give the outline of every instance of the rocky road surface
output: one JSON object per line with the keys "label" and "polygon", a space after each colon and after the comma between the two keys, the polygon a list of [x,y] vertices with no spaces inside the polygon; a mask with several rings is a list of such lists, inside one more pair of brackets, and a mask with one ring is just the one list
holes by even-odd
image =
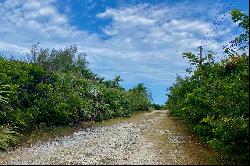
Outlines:
{"label": "rocky road surface", "polygon": [[154,111],[136,114],[130,118],[119,118],[107,121],[101,123],[97,123],[91,127],[79,130],[70,135],[54,138],[47,141],[39,142],[29,145],[20,147],[11,151],[0,153],[0,164],[70,164],[86,164],[90,165],[97,164],[122,165],[126,164],[146,165],[150,164],[156,165],[163,164],[165,165],[172,164],[216,164],[214,157],[213,158],[214,152],[204,145],[201,144],[193,135],[186,131],[186,127],[183,122],[172,117],[168,117],[168,111]]}

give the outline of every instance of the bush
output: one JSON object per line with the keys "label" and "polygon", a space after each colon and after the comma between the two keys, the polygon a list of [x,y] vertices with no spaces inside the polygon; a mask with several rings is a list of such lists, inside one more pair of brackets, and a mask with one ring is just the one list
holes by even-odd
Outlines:
{"label": "bush", "polygon": [[[42,49],[37,53],[33,48],[33,59],[29,62],[6,59],[0,56],[0,81],[1,85],[9,85],[8,89],[12,92],[4,94],[0,88],[1,104],[0,125],[9,125],[15,130],[19,132],[29,132],[38,128],[42,125],[48,126],[66,125],[83,121],[91,120],[100,121],[121,116],[130,116],[135,111],[144,111],[148,110],[150,103],[148,97],[146,88],[141,84],[133,89],[127,91],[122,88],[119,83],[122,79],[118,76],[111,80],[105,80],[92,72],[87,66],[84,54],[77,54],[77,50],[75,46],[64,49],[51,51]],[[1,146],[6,147],[5,141],[5,137],[1,137],[3,142]],[[11,141],[12,137],[8,135]],[[8,98],[8,103],[6,102]]]}
{"label": "bush", "polygon": [[17,132],[13,131],[10,129],[6,127],[2,126],[0,126],[0,150],[5,150],[9,147],[16,144],[17,143],[19,139],[18,140],[18,136]]}
{"label": "bush", "polygon": [[[212,147],[223,154],[235,164],[249,164],[249,104],[249,56],[245,53],[240,55],[233,50],[226,49],[227,57],[220,61],[215,63],[212,53],[200,61],[193,53],[184,53],[184,57],[188,58],[191,65],[196,65],[196,68],[191,76],[183,78],[178,77],[175,84],[170,89],[170,94],[168,94],[168,100],[166,103],[166,107],[171,110],[172,115],[181,117],[187,121],[192,126],[192,130],[204,141],[208,143]],[[238,10],[233,10],[231,13],[233,17],[233,21],[238,21],[240,26],[244,28],[244,33],[231,42],[231,44],[239,46],[239,48],[242,52],[246,47],[245,43],[248,43],[249,30],[249,26],[245,26],[248,22],[249,18]],[[244,47],[240,46],[242,43]]]}
{"label": "bush", "polygon": [[204,73],[199,84],[197,84],[199,77],[193,76],[189,78],[183,78],[185,79],[178,78],[176,84],[169,89],[171,89],[168,100],[166,104],[171,111],[171,115],[179,116],[183,118],[192,125],[193,130],[201,139],[205,141],[215,149],[229,156],[235,162],[245,163],[248,162],[249,146],[248,140],[249,134],[248,125],[249,127],[249,102],[248,73],[249,65],[248,67],[249,57],[247,56],[243,55],[238,57],[238,61],[233,64],[235,67],[229,71],[225,67],[229,60],[225,58],[224,63],[220,62],[214,64],[210,66],[204,67]]}

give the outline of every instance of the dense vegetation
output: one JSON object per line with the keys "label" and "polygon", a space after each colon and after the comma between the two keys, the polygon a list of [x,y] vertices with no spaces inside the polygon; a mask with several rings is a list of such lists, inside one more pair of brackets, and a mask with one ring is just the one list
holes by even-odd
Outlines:
{"label": "dense vegetation", "polygon": [[[230,162],[240,164],[249,164],[249,77],[249,57],[248,53],[249,31],[249,17],[238,10],[233,10],[231,13],[233,21],[239,23],[239,25],[244,31],[241,35],[231,42],[230,45],[226,46],[225,52],[227,56],[219,62],[215,62],[212,53],[209,53],[207,57],[200,59],[192,53],[184,53],[184,57],[188,59],[191,65],[195,65],[195,70],[193,71],[188,70],[192,76],[178,77],[175,84],[169,88],[168,100],[166,103],[166,107],[171,110],[171,114],[175,116],[181,117],[189,123],[192,129],[202,140],[221,153],[225,155]],[[234,48],[240,48],[237,50]]]}
{"label": "dense vegetation", "polygon": [[149,110],[150,100],[148,91],[143,84],[139,84],[135,87],[127,91],[119,84],[122,79],[118,76],[111,80],[106,80],[94,73],[88,68],[88,64],[86,60],[86,55],[78,52],[76,47],[74,46],[59,50],[38,49],[37,45],[34,45],[31,51],[33,57],[28,61],[10,60],[0,56],[0,138],[0,149],[5,149],[16,141],[17,133],[28,133],[33,130],[39,128],[44,127],[73,124],[82,121],[90,121],[88,120],[100,121],[120,116],[129,116],[135,111],[145,111]]}

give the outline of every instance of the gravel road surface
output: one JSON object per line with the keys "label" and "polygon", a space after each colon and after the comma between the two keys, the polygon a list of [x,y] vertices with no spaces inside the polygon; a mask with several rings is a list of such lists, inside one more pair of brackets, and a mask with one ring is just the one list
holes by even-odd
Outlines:
{"label": "gravel road surface", "polygon": [[168,111],[153,111],[151,112],[140,113],[128,118],[119,118],[96,124],[86,129],[81,129],[70,135],[54,138],[47,141],[39,142],[30,145],[17,148],[17,149],[2,153],[0,153],[0,164],[84,164],[99,164],[120,165],[129,164],[144,165],[151,164],[155,165],[164,164],[164,165],[171,164],[216,164],[213,156],[214,152],[204,145],[201,144],[193,135],[186,131],[186,127],[184,123],[172,117],[168,117]]}

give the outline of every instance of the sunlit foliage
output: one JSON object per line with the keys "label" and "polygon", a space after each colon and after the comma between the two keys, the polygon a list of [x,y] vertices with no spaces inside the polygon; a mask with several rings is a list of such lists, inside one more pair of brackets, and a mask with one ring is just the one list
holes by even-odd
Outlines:
{"label": "sunlit foliage", "polygon": [[[175,84],[169,89],[168,100],[166,103],[167,108],[171,110],[172,115],[181,117],[187,121],[192,127],[192,129],[201,139],[212,147],[226,156],[228,160],[235,164],[249,164],[249,80],[249,55],[245,53],[231,52],[227,49],[226,52],[228,56],[219,62],[215,62],[213,58],[213,54],[201,60],[192,53],[184,53],[184,57],[188,59],[189,63],[194,66],[194,70],[188,70],[191,76],[182,78],[178,77]],[[238,22],[240,27],[244,29],[243,33],[233,41],[231,43],[238,47],[238,51],[249,46],[243,43],[248,43],[249,32],[248,17],[236,9],[231,12],[233,21]]]}
{"label": "sunlit foliage", "polygon": [[[29,132],[42,126],[47,126],[67,125],[83,121],[90,121],[88,120],[100,121],[120,116],[130,116],[135,111],[145,111],[149,110],[150,102],[148,91],[142,83],[132,89],[127,91],[119,85],[122,80],[120,76],[116,76],[113,80],[106,80],[91,71],[88,67],[88,63],[86,60],[86,54],[78,53],[76,46],[71,46],[67,48],[58,50],[37,49],[37,45],[33,45],[32,52],[29,62],[7,59],[0,56],[0,86],[8,85],[8,90],[12,93],[4,93],[1,87],[0,93],[1,105],[0,126],[8,125],[17,132]],[[13,138],[1,132],[3,138]],[[1,146],[6,147],[5,140]]]}

